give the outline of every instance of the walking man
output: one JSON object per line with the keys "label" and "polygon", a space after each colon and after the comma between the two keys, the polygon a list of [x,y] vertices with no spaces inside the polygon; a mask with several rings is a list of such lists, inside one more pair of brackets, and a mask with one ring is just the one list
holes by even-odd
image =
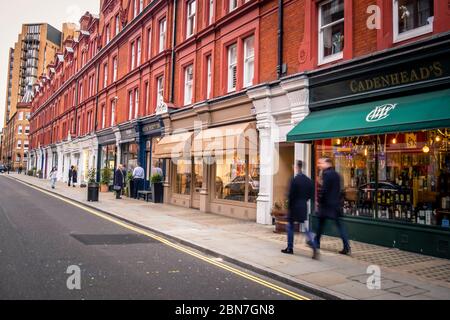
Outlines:
{"label": "walking man", "polygon": [[139,191],[143,189],[145,175],[145,171],[144,170],[141,166],[139,162],[138,164],[134,169],[132,174],[133,176],[134,189],[134,193],[133,196],[135,200],[136,198],[137,200]]}
{"label": "walking man", "polygon": [[319,161],[319,167],[322,172],[322,185],[319,191],[318,197],[319,209],[319,219],[315,242],[315,247],[320,248],[320,239],[323,232],[325,221],[328,219],[334,220],[339,231],[343,244],[343,250],[338,253],[342,254],[351,255],[351,250],[347,235],[341,220],[341,202],[342,192],[340,175],[333,169],[331,158],[321,158]]}
{"label": "walking man", "polygon": [[[304,225],[305,221],[307,221],[308,209],[307,202],[312,198],[313,192],[313,183],[307,176],[302,173],[303,162],[299,160],[294,168],[296,172],[295,176],[291,181],[288,199],[289,212],[288,215],[288,227],[287,238],[288,244],[286,249],[282,250],[283,253],[288,254],[293,254],[294,240],[294,228],[295,222],[297,222]],[[318,256],[316,248],[313,243],[313,239],[312,235],[305,225],[306,231],[306,236],[308,240],[308,243],[312,244],[313,254],[312,258],[316,260]]]}
{"label": "walking man", "polygon": [[57,168],[55,167],[53,167],[52,170],[49,175],[51,183],[51,188],[54,189],[55,189],[57,178]]}
{"label": "walking man", "polygon": [[116,199],[122,199],[121,197],[122,191],[124,184],[124,177],[123,165],[121,164],[119,164],[117,170],[115,171],[114,178],[114,190],[116,193]]}

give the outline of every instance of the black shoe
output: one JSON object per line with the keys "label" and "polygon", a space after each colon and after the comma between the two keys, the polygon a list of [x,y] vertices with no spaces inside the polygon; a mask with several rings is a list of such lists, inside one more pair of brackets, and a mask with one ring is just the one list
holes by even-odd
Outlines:
{"label": "black shoe", "polygon": [[318,250],[314,250],[313,253],[312,259],[317,260],[319,260],[319,252]]}
{"label": "black shoe", "polygon": [[286,248],[286,249],[281,250],[282,253],[287,254],[293,254],[293,249]]}
{"label": "black shoe", "polygon": [[351,249],[349,248],[344,248],[343,250],[339,251],[339,254],[346,255],[351,255]]}

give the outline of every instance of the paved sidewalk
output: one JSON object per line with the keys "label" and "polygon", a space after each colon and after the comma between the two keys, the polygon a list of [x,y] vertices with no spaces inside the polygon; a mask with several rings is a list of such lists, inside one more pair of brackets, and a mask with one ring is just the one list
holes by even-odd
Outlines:
{"label": "paved sidewalk", "polygon": [[[100,193],[100,203],[90,203],[86,201],[86,189],[68,187],[64,184],[58,182],[56,190],[51,189],[48,181],[23,175],[11,174],[10,177],[53,192],[152,230],[176,239],[182,243],[219,256],[223,259],[304,289],[309,288],[313,293],[321,295],[326,298],[355,299],[450,299],[450,260],[436,258],[358,242],[352,242],[353,257],[342,256],[336,253],[341,247],[340,239],[325,237],[321,242],[322,249],[319,261],[310,259],[311,252],[305,245],[303,236],[296,236],[295,256],[281,254],[280,249],[285,248],[285,236],[273,232],[274,226],[266,226],[213,214],[206,214],[195,210],[168,205],[155,204],[129,199],[115,200],[112,193]],[[366,283],[368,276],[366,272],[368,266],[374,264],[381,267],[381,290],[368,290]]]}

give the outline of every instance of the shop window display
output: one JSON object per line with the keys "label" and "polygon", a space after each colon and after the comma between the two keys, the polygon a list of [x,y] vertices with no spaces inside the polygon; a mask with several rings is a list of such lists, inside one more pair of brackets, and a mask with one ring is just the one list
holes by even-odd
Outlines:
{"label": "shop window display", "polygon": [[192,164],[191,160],[181,159],[176,160],[176,169],[175,174],[176,172],[175,186],[174,193],[179,194],[186,195],[190,195],[191,186],[192,168]]}
{"label": "shop window display", "polygon": [[[450,215],[450,129],[437,129],[405,133],[398,133],[369,136],[341,138],[320,140],[315,142],[316,160],[324,156],[332,158],[337,172],[341,175],[344,199],[343,211],[344,215],[355,216],[444,227],[448,228]],[[320,172],[317,171],[317,187],[320,188]]]}
{"label": "shop window display", "polygon": [[218,199],[255,203],[259,192],[259,160],[256,155],[252,157],[246,156],[239,156],[236,154],[233,156],[225,156],[216,160],[215,171],[216,169],[215,188],[215,198]]}

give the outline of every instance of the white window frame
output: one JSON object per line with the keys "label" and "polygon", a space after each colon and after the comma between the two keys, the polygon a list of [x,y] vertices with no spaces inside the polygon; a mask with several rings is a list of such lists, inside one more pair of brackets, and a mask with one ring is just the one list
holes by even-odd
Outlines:
{"label": "white window frame", "polygon": [[193,66],[192,64],[185,68],[184,77],[184,105],[188,105],[192,104],[193,98],[193,79],[194,75]]}
{"label": "white window frame", "polygon": [[108,44],[110,42],[111,38],[111,31],[109,23],[106,27],[106,44]]}
{"label": "white window frame", "polygon": [[212,97],[212,57],[210,54],[207,58],[207,99],[213,98]]}
{"label": "white window frame", "polygon": [[134,90],[130,90],[128,94],[128,103],[129,105],[128,120],[131,120],[133,116],[133,108],[134,100],[133,93],[134,95]]}
{"label": "white window frame", "polygon": [[119,58],[115,57],[113,59],[113,82],[116,82],[117,81],[118,69],[118,59]]}
{"label": "white window frame", "polygon": [[20,121],[24,120],[23,117],[24,117],[24,113],[23,112],[19,112],[18,120]]}
{"label": "white window frame", "polygon": [[105,89],[108,85],[108,63],[105,63],[104,66],[104,82],[103,84]]}
{"label": "white window frame", "polygon": [[[227,50],[228,60],[227,81],[227,91],[230,92],[236,91],[237,83],[236,84],[235,82],[233,87],[233,68],[236,68],[235,71],[236,82],[237,82],[237,53],[238,55],[237,48],[237,44],[234,44],[229,46]],[[231,48],[234,48],[235,52],[235,58],[234,63],[232,60],[231,62],[232,55],[231,57],[232,52]]]}
{"label": "white window frame", "polygon": [[208,19],[208,23],[210,26],[213,22],[214,16],[214,0],[207,0],[209,1],[208,16],[209,14]]}
{"label": "white window frame", "polygon": [[235,10],[236,8],[237,10],[238,4],[239,6],[238,0],[229,0],[229,12],[231,12]]}
{"label": "white window frame", "polygon": [[163,102],[160,100],[163,99],[164,95],[164,76],[161,76],[157,78],[157,89],[156,87],[157,93],[156,91],[157,97],[157,105],[158,105]]}
{"label": "white window frame", "polygon": [[102,121],[101,128],[104,129],[106,124],[106,107],[104,104],[102,107]]}
{"label": "white window frame", "polygon": [[25,129],[25,134],[28,135],[30,131],[30,126],[26,126]]}
{"label": "white window frame", "polygon": [[22,149],[22,141],[20,138],[18,141],[17,139],[17,144],[16,149]]}
{"label": "white window frame", "polygon": [[119,34],[120,30],[120,19],[119,15],[116,15],[115,20],[115,35],[117,36]]}
{"label": "white window frame", "polygon": [[165,50],[166,40],[166,17],[159,22],[159,53],[160,53]]}
{"label": "white window frame", "polygon": [[139,102],[140,104],[139,97],[139,89],[135,89],[134,92],[134,98],[135,102],[134,109],[134,118],[137,119],[139,114]]}
{"label": "white window frame", "polygon": [[395,43],[404,41],[413,38],[429,33],[433,33],[434,16],[428,18],[431,20],[429,24],[399,34],[399,30],[398,7],[398,0],[393,0],[393,42]]}
{"label": "white window frame", "polygon": [[139,5],[139,14],[142,13],[144,5],[144,0],[140,0]]}
{"label": "white window frame", "polygon": [[[319,47],[318,49],[319,61],[318,65],[329,63],[343,58],[343,49],[341,52],[328,56],[329,57],[324,57],[324,53],[323,46],[324,46],[323,39],[323,30],[328,27],[344,22],[344,29],[345,27],[345,8],[344,11],[344,18],[341,19],[328,24],[324,26],[321,26],[322,14],[322,7],[327,4],[335,0],[329,0],[319,3],[318,8],[318,37],[319,35],[318,43]],[[345,33],[344,36],[345,38]]]}
{"label": "white window frame", "polygon": [[141,38],[138,38],[136,41],[137,51],[136,49],[137,55],[137,60],[136,65],[138,68],[141,64],[142,49]]}
{"label": "white window frame", "polygon": [[135,0],[134,3],[134,11],[133,16],[134,14],[133,18],[136,18],[138,14],[139,6],[137,5],[139,5],[138,1],[140,0]]}
{"label": "white window frame", "polygon": [[115,124],[116,105],[116,99],[114,99],[113,101],[112,99],[111,106],[111,126],[112,128]]}
{"label": "white window frame", "polygon": [[18,127],[18,134],[23,134],[23,127],[24,126],[20,125]]}
{"label": "white window frame", "polygon": [[[244,75],[243,79],[244,83],[244,87],[248,87],[253,85],[254,84],[255,64],[255,36],[251,36],[244,39]],[[253,39],[253,54],[248,56],[247,55],[247,47],[250,40],[251,39]],[[251,79],[247,79],[247,76],[250,63],[253,63]]]}
{"label": "white window frame", "polygon": [[148,36],[147,41],[148,41],[147,46],[147,53],[148,59],[149,61],[151,57],[152,41],[152,30],[151,28],[147,30],[147,38]]}
{"label": "white window frame", "polygon": [[186,16],[187,17],[186,22],[186,38],[188,38],[194,35],[196,27],[195,25],[196,21],[196,10],[197,5],[196,0],[192,0],[187,3]]}
{"label": "white window frame", "polygon": [[25,139],[24,143],[23,147],[24,145],[24,150],[28,150],[29,148],[29,142],[30,141],[26,140]]}
{"label": "white window frame", "polygon": [[136,57],[135,46],[135,42],[132,42],[131,45],[131,70],[134,70],[135,68]]}

